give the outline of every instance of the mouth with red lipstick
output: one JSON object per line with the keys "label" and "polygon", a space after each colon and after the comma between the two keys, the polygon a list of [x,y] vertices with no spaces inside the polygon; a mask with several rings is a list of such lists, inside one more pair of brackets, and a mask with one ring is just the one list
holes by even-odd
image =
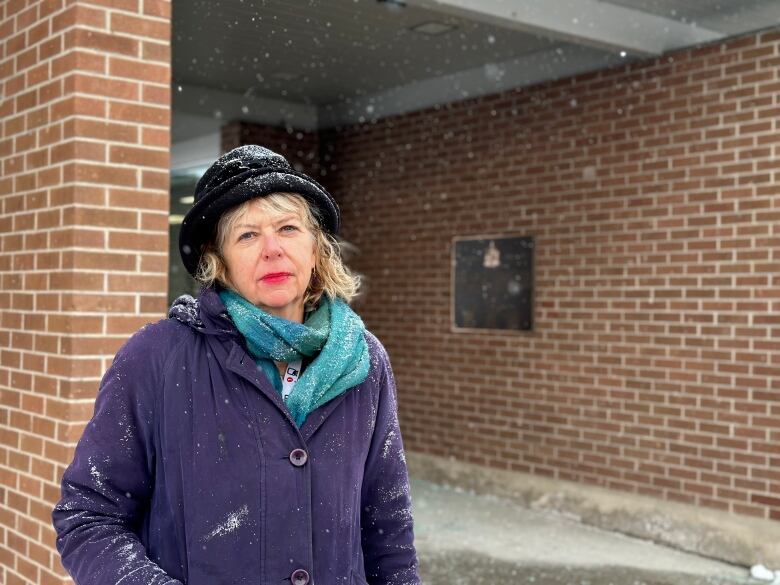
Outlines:
{"label": "mouth with red lipstick", "polygon": [[272,284],[284,282],[287,279],[293,275],[286,272],[275,272],[273,273],[269,273],[263,276],[260,280],[266,283]]}

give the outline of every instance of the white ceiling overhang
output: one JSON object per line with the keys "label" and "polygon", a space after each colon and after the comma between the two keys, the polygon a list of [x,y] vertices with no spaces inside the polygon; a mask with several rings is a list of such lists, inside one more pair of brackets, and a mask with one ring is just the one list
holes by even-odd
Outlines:
{"label": "white ceiling overhang", "polygon": [[[352,124],[609,67],[687,47],[709,43],[758,28],[775,27],[780,23],[780,0],[404,0],[404,7],[368,0],[312,0],[302,3],[279,0],[225,0],[217,4],[202,0],[174,0],[173,143],[194,138],[203,126],[193,123],[198,116],[219,123],[239,119],[307,130]],[[428,20],[449,25],[453,31],[429,37],[414,32],[415,26]]]}
{"label": "white ceiling overhang", "polygon": [[709,42],[725,37],[722,33],[634,9],[596,0],[406,0],[406,4],[528,33],[540,35],[579,45],[619,52],[623,51],[642,56],[655,56],[676,48]]}

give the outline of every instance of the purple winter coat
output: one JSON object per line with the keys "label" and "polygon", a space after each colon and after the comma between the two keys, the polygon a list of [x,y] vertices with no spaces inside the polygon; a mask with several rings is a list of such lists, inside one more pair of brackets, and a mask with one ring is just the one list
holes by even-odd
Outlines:
{"label": "purple winter coat", "polygon": [[197,300],[179,297],[167,318],[141,328],[122,346],[101,382],[93,417],[86,427],[62,481],[62,497],[52,513],[63,564],[78,585],[247,584],[256,585],[419,584],[407,471],[398,423],[394,379],[385,349],[372,333],[366,332],[371,364],[366,380],[310,413],[301,429],[296,427],[280,396],[246,351],[245,340],[229,318],[215,288],[203,288]]}

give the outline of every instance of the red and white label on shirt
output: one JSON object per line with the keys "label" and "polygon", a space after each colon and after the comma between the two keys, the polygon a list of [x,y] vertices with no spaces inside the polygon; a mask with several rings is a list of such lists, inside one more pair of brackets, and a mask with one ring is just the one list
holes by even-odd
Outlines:
{"label": "red and white label on shirt", "polygon": [[282,395],[283,401],[287,399],[299,377],[302,365],[302,359],[299,359],[293,362],[289,362],[282,380],[283,389],[282,390]]}

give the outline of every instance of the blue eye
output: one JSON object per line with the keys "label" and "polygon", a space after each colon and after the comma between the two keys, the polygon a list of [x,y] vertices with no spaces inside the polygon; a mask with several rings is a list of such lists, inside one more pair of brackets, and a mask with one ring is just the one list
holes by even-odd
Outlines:
{"label": "blue eye", "polygon": [[249,236],[254,235],[255,232],[244,232],[239,236],[239,240],[241,240],[245,239],[245,236]]}
{"label": "blue eye", "polygon": [[281,229],[285,231],[295,231],[298,230],[297,226],[291,225],[286,225],[281,228]]}

